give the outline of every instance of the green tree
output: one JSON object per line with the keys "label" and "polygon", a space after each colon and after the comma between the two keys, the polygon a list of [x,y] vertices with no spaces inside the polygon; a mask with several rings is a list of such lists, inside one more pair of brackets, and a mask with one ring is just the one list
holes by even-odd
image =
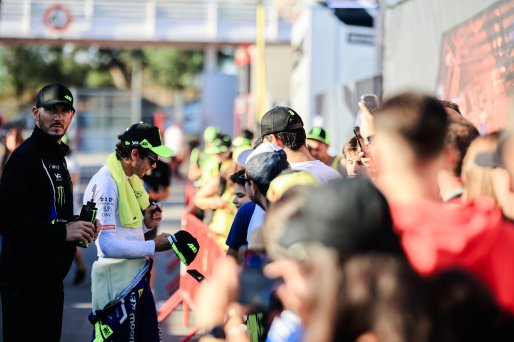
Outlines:
{"label": "green tree", "polygon": [[182,90],[191,86],[193,79],[202,71],[204,55],[202,51],[198,50],[183,50],[175,48],[153,48],[145,48],[142,50],[145,63],[152,73],[154,80],[159,84],[166,87],[177,90]]}

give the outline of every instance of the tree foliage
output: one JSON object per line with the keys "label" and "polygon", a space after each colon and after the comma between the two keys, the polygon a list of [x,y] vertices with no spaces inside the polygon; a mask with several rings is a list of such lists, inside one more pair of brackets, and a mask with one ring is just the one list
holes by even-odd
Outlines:
{"label": "tree foliage", "polygon": [[150,70],[155,84],[169,89],[184,89],[192,87],[192,80],[201,72],[203,64],[203,51],[183,50],[175,48],[144,48],[140,50],[107,49],[94,46],[86,47],[75,47],[69,44],[63,47],[33,46],[6,46],[0,47],[0,63],[3,86],[0,90],[0,97],[13,96],[21,99],[25,93],[32,95],[44,84],[52,82],[62,82],[69,86],[94,88],[107,87],[115,87],[121,89],[129,89],[130,85],[132,66],[134,62],[142,63],[144,67]]}
{"label": "tree foliage", "polygon": [[151,70],[154,80],[160,85],[174,89],[185,89],[191,83],[193,78],[200,73],[203,67],[203,52],[196,50],[182,50],[174,48],[143,48],[143,54],[145,63]]}

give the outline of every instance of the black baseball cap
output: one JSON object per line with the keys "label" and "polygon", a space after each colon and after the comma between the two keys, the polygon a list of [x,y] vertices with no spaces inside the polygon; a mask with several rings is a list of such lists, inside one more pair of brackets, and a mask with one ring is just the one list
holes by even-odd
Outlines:
{"label": "black baseball cap", "polygon": [[69,105],[74,112],[76,110],[73,106],[73,96],[70,90],[66,87],[60,83],[53,83],[44,86],[38,93],[36,97],[36,107],[42,107],[47,109],[55,105],[60,103]]}
{"label": "black baseball cap", "polygon": [[292,109],[288,107],[281,106],[277,106],[265,113],[261,121],[261,137],[270,134],[289,131],[296,129],[302,128],[304,127],[303,122],[300,116]]}
{"label": "black baseball cap", "polygon": [[145,148],[150,150],[162,157],[169,157],[173,154],[173,150],[162,144],[160,131],[158,127],[149,125],[142,122],[139,122],[127,128],[125,132],[118,136],[124,146],[128,146]]}
{"label": "black baseball cap", "polygon": [[503,131],[498,139],[497,146],[495,150],[491,151],[478,153],[475,157],[474,161],[478,166],[495,168],[498,167],[504,167],[504,164],[502,160],[502,152],[507,139],[511,138],[514,132],[508,131]]}
{"label": "black baseball cap", "polygon": [[199,244],[196,238],[189,233],[189,231],[181,230],[176,233],[167,237],[170,243],[174,252],[181,261],[181,262],[187,266],[192,263],[195,259],[198,252],[200,248]]}
{"label": "black baseball cap", "polygon": [[316,242],[344,253],[381,252],[403,254],[399,238],[394,231],[388,204],[384,196],[369,180],[360,178],[334,180],[316,189],[307,199],[304,207],[298,217],[291,222],[280,241],[283,246],[290,247],[298,243]]}

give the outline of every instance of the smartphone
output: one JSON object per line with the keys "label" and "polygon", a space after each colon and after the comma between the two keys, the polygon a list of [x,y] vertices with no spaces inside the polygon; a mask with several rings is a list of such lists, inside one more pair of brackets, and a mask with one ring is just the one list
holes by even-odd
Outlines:
{"label": "smartphone", "polygon": [[364,150],[360,140],[359,135],[357,130],[358,126],[356,126],[353,128],[353,132],[359,146],[361,152],[364,152]]}
{"label": "smartphone", "polygon": [[194,269],[191,269],[187,270],[187,273],[191,275],[193,278],[199,282],[201,282],[206,279],[204,275],[199,272],[198,270]]}
{"label": "smartphone", "polygon": [[360,100],[366,107],[370,113],[372,113],[378,109],[380,108],[378,99],[376,95],[372,94],[365,94],[361,95]]}
{"label": "smartphone", "polygon": [[269,261],[267,254],[262,250],[255,250],[249,249],[243,252],[243,256],[242,265],[243,269],[240,275],[240,291],[238,300],[240,304],[248,307],[250,312],[259,312],[268,310],[270,306],[273,292],[281,282],[280,279],[271,279],[265,276],[263,272],[263,267]]}

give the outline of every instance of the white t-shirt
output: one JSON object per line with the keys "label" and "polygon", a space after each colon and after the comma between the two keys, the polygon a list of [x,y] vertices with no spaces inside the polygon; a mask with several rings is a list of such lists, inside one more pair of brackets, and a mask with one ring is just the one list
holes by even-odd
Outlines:
{"label": "white t-shirt", "polygon": [[[116,184],[108,168],[104,165],[92,178],[86,188],[84,193],[83,204],[85,204],[93,198],[97,208],[97,213],[96,218],[100,220],[102,228],[95,243],[96,243],[99,258],[143,258],[149,256],[153,256],[155,252],[155,244],[153,240],[145,241],[144,233],[149,231],[141,221],[141,228],[131,228],[122,226],[119,217],[118,192]],[[93,188],[96,184],[96,187],[93,195]]]}
{"label": "white t-shirt", "polygon": [[318,160],[312,160],[314,161],[309,161],[293,163],[290,164],[292,170],[297,171],[306,171],[311,173],[319,180],[320,184],[324,184],[333,179],[338,179],[342,178],[341,174],[331,167]]}
{"label": "white t-shirt", "polygon": [[265,215],[265,211],[258,205],[256,205],[248,226],[247,237],[248,247],[255,247],[255,245],[262,245],[262,241],[258,232],[261,228],[263,224]]}
{"label": "white t-shirt", "polygon": [[172,125],[165,129],[164,136],[164,144],[170,148],[174,151],[173,156],[177,157],[178,159],[182,159],[184,156],[184,150],[183,146],[184,142],[183,133],[182,129],[177,125]]}

